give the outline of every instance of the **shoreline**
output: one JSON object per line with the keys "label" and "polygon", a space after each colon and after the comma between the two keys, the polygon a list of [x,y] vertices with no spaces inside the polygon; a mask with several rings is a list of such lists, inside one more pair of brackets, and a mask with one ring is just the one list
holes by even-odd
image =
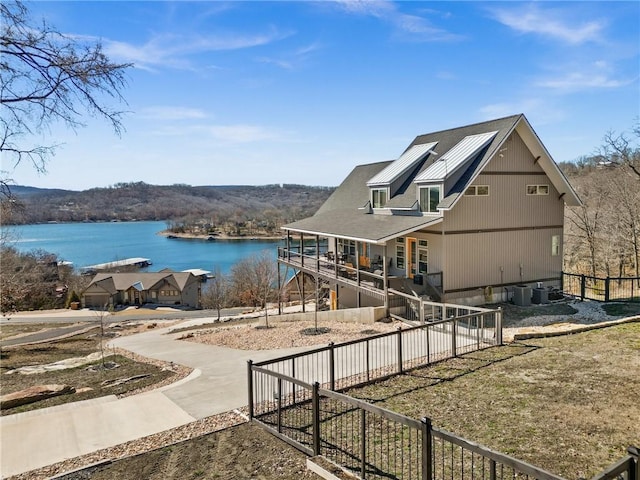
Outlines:
{"label": "shoreline", "polygon": [[284,235],[263,235],[241,236],[235,236],[224,234],[214,235],[187,233],[176,233],[168,230],[158,231],[158,235],[173,239],[193,240],[214,241],[253,241],[258,240],[275,241],[284,240]]}

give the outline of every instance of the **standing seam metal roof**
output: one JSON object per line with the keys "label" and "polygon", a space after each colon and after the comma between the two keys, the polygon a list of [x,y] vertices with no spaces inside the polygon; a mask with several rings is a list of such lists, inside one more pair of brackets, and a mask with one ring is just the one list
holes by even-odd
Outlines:
{"label": "standing seam metal roof", "polygon": [[378,185],[387,185],[393,182],[427,155],[436,146],[438,141],[424,144],[414,145],[408,149],[397,159],[368,181],[367,185],[371,186]]}
{"label": "standing seam metal roof", "polygon": [[492,140],[498,132],[494,131],[485,133],[467,136],[453,147],[415,178],[414,182],[442,181],[452,174],[468,160],[474,156]]}

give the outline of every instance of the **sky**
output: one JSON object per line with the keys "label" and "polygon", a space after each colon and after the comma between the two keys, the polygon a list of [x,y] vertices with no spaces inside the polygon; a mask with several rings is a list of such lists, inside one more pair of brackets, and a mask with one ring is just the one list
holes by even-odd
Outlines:
{"label": "sky", "polygon": [[134,63],[127,73],[126,104],[108,104],[126,111],[123,120],[125,131],[119,137],[105,120],[83,117],[86,126],[75,131],[54,124],[42,141],[61,144],[43,176],[28,164],[2,165],[3,172],[18,185],[77,190],[141,181],[157,185],[259,185],[284,183],[337,186],[356,165],[396,159],[418,135],[520,113],[524,113],[556,162],[572,161],[595,152],[607,132],[629,132],[640,115],[640,2],[586,1],[431,2],[351,1],[321,2],[125,1],[77,2],[25,2],[35,19],[43,19],[60,31],[77,39],[100,42],[112,61]]}

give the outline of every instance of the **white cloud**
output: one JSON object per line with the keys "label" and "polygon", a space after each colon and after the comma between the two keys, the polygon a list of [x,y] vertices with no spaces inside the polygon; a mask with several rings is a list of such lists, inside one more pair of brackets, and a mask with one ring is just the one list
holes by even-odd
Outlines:
{"label": "white cloud", "polygon": [[541,79],[536,82],[536,86],[556,90],[562,92],[571,92],[589,89],[610,89],[622,87],[629,85],[638,79],[628,79],[615,78],[615,68],[608,62],[604,60],[597,60],[590,65],[575,67],[570,67],[555,76]]}
{"label": "white cloud", "polygon": [[171,34],[156,35],[143,44],[139,45],[113,40],[103,40],[104,49],[106,54],[117,61],[134,63],[136,67],[148,70],[165,67],[180,69],[192,69],[193,65],[189,56],[207,52],[237,50],[266,45],[287,37],[293,32],[282,32],[272,26],[267,32],[254,34],[236,34],[232,33],[213,35],[191,35],[187,36]]}
{"label": "white cloud", "polygon": [[290,53],[284,54],[281,58],[273,57],[261,57],[257,58],[257,61],[268,64],[272,64],[287,70],[293,70],[304,64],[311,56],[314,53],[322,47],[317,43],[313,43],[306,46],[301,47]]}
{"label": "white cloud", "polygon": [[416,15],[402,13],[393,2],[385,0],[340,0],[336,2],[345,11],[349,13],[354,14],[374,17],[391,24],[403,38],[425,41],[454,41],[462,39],[463,36],[449,32],[446,30],[435,26],[423,17]]}
{"label": "white cloud", "polygon": [[247,143],[259,141],[274,140],[280,139],[280,135],[276,132],[265,127],[250,125],[219,125],[209,127],[208,130],[212,135],[215,138],[222,141],[232,143]]}
{"label": "white cloud", "polygon": [[269,141],[286,141],[286,135],[274,129],[258,125],[242,124],[231,124],[227,125],[219,124],[202,124],[180,125],[172,124],[153,130],[150,134],[161,137],[173,137],[196,138],[198,142],[207,141],[207,139],[213,140],[219,143],[232,144],[239,144]]}
{"label": "white cloud", "polygon": [[631,84],[635,80],[627,80],[614,79],[605,74],[598,74],[578,72],[570,72],[561,77],[538,81],[537,86],[554,89],[568,91],[573,91],[596,88],[616,88],[625,86]]}
{"label": "white cloud", "polygon": [[136,113],[145,119],[162,120],[178,120],[201,119],[206,118],[207,114],[203,111],[199,109],[184,107],[162,106],[145,107]]}
{"label": "white cloud", "polygon": [[555,38],[570,44],[576,45],[599,40],[605,25],[602,20],[594,20],[575,24],[568,19],[575,15],[575,11],[565,12],[558,9],[542,9],[539,4],[531,4],[511,9],[494,9],[492,12],[496,20],[517,32]]}

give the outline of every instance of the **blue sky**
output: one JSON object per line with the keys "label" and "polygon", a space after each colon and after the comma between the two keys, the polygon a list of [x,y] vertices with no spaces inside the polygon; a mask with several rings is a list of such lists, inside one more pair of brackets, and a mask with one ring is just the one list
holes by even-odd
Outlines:
{"label": "blue sky", "polygon": [[355,165],[397,158],[416,135],[523,112],[556,161],[570,161],[595,151],[607,131],[628,131],[640,115],[640,2],[519,2],[380,2],[356,1],[332,2],[142,2],[26,2],[36,18],[43,18],[66,34],[101,40],[106,53],[115,61],[135,63],[128,75],[123,136],[116,137],[107,122],[88,118],[86,127],[73,132],[60,125],[53,126],[45,141],[64,144],[48,164],[48,174],[39,176],[29,164],[2,167],[17,184],[78,190],[132,181],[160,184],[184,183],[198,185],[297,183],[311,185],[338,185]]}

